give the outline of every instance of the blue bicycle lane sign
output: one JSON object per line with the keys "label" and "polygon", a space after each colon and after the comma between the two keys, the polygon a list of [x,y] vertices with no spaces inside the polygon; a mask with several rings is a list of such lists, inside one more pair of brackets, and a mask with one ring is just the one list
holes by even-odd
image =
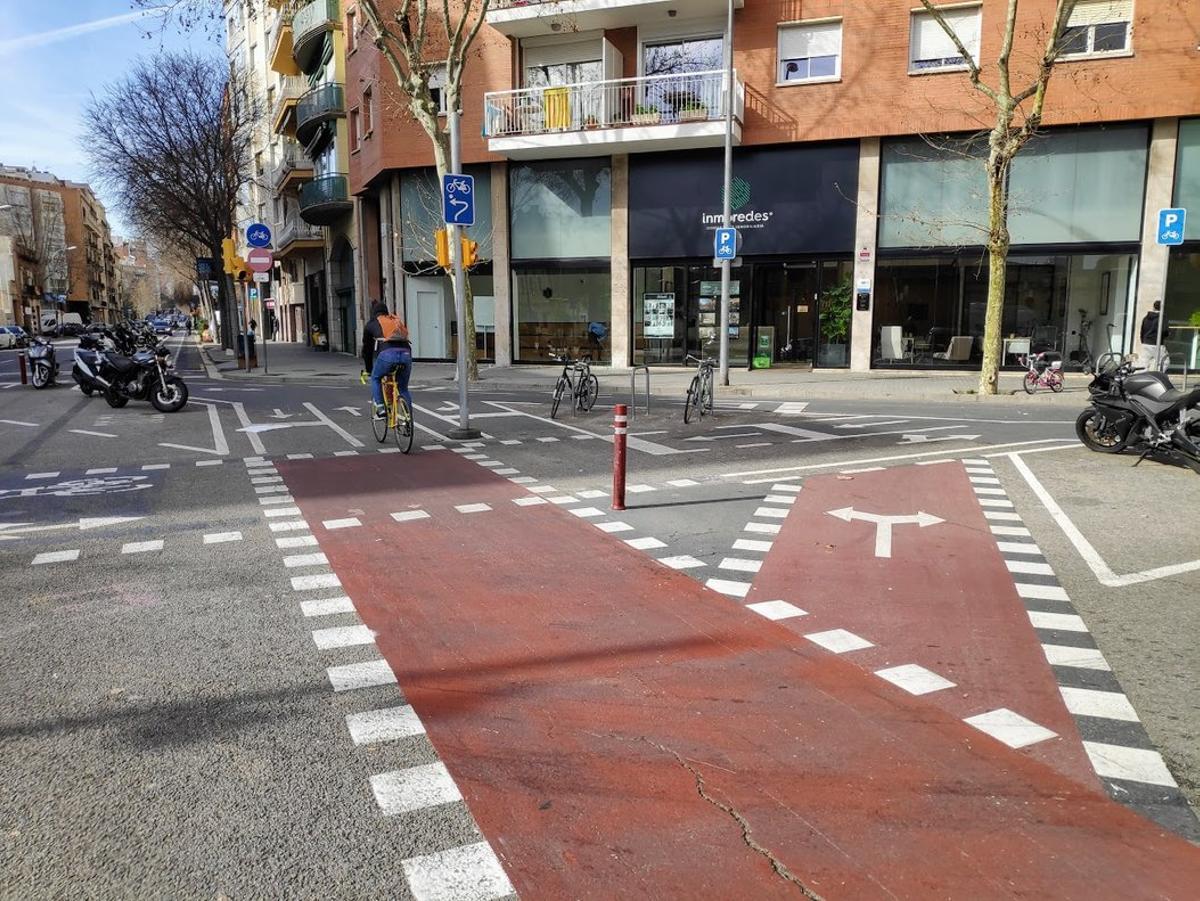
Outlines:
{"label": "blue bicycle lane sign", "polygon": [[446,174],[443,178],[443,190],[442,195],[444,220],[448,225],[471,226],[475,225],[475,185],[473,176],[458,174]]}

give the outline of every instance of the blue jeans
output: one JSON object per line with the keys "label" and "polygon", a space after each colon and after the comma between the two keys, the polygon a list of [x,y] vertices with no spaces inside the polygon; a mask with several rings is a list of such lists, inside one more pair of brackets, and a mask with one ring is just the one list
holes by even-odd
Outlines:
{"label": "blue jeans", "polygon": [[394,370],[397,370],[396,377],[400,394],[408,404],[410,412],[412,411],[412,397],[408,389],[409,380],[412,367],[411,349],[390,347],[384,349],[376,355],[370,379],[374,404],[379,406],[384,404],[381,380]]}

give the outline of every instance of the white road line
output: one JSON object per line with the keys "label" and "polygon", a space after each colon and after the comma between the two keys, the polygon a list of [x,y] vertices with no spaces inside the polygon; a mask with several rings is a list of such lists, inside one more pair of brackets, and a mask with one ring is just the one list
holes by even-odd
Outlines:
{"label": "white road line", "polygon": [[773,446],[773,442],[756,442],[754,443],[736,444],[735,449],[746,449]]}
{"label": "white road line", "polygon": [[534,477],[526,476],[521,476],[510,478],[509,481],[515,484],[522,485],[526,485],[531,484],[537,481]]}
{"label": "white road line", "polygon": [[648,537],[642,537],[624,540],[626,544],[635,549],[644,551],[667,547],[666,543],[656,538],[647,536]]}
{"label": "white road line", "polygon": [[277,485],[260,485],[254,487],[254,492],[258,495],[266,495],[282,493],[287,493],[289,490],[286,485],[281,484]]}
{"label": "white road line", "polygon": [[123,544],[121,550],[121,554],[135,554],[153,552],[162,550],[164,546],[163,540],[150,540],[139,542],[131,542]]}
{"label": "white road line", "polygon": [[240,531],[227,531],[229,532],[212,533],[203,535],[203,544],[207,545],[239,541],[243,540],[243,533]]}
{"label": "white road line", "polygon": [[166,470],[171,468],[171,463],[159,463],[157,464],[148,464],[141,467],[142,471],[147,471]]}
{"label": "white road line", "polygon": [[1005,537],[1032,537],[1031,532],[1026,528],[1022,526],[998,526],[994,525],[989,527],[993,535]]}
{"label": "white road line", "polygon": [[1004,560],[1005,564],[1010,573],[1021,574],[1054,575],[1054,570],[1049,564],[1030,561],[1008,560]]}
{"label": "white road line", "polygon": [[329,588],[341,588],[341,583],[336,574],[328,573],[292,577],[291,582],[293,590],[302,591]]}
{"label": "white road line", "polygon": [[366,625],[353,625],[355,626],[336,627],[314,630],[312,636],[314,643],[319,650],[328,650],[372,644],[376,641],[373,633]]}
{"label": "white road line", "polygon": [[114,474],[119,470],[115,467],[105,467],[103,468],[95,468],[86,470],[84,474],[87,475],[99,475]]}
{"label": "white road line", "polygon": [[506,476],[517,474],[521,471],[517,469],[509,467],[493,470],[497,475]]}
{"label": "white road line", "polygon": [[739,539],[733,543],[732,550],[751,551],[765,553],[771,550],[773,543],[772,541],[748,539]]}
{"label": "white road line", "polygon": [[763,502],[789,505],[793,505],[797,499],[795,495],[778,495],[772,494],[764,497]]}
{"label": "white road line", "polygon": [[292,549],[302,547],[318,546],[318,542],[315,536],[309,535],[276,538],[275,543],[279,549]]}
{"label": "white road line", "polygon": [[347,596],[342,596],[320,600],[307,601],[301,602],[301,609],[304,616],[309,617],[321,616],[356,612],[351,599]]}
{"label": "white road line", "polygon": [[678,488],[691,487],[701,484],[694,480],[686,478],[669,480],[665,483]]}
{"label": "white road line", "polygon": [[771,620],[776,621],[808,615],[806,611],[784,600],[773,600],[748,604],[747,608]]}
{"label": "white road line", "polygon": [[322,524],[326,530],[335,530],[347,528],[359,527],[363,524],[357,517],[349,517],[324,521]]}
{"label": "white road line", "polygon": [[575,492],[578,498],[592,500],[602,498],[608,496],[608,492],[602,490],[592,489]]}
{"label": "white road line", "polygon": [[1132,722],[1139,722],[1138,716],[1126,695],[1120,692],[1115,692],[1060,686],[1060,690],[1069,713],[1079,716],[1086,716]]}
{"label": "white road line", "polygon": [[1027,543],[1003,541],[998,541],[997,546],[1001,553],[1017,554],[1042,555],[1039,546],[1034,543]]}
{"label": "white road line", "polygon": [[407,522],[427,519],[431,518],[429,513],[423,510],[412,510],[408,511],[395,512],[390,514],[391,518],[397,522]]}
{"label": "white road line", "polygon": [[1069,602],[1070,598],[1061,586],[1032,584],[1028,583],[1014,583],[1016,591],[1020,597],[1033,600],[1045,600]]}
{"label": "white road line", "polygon": [[1004,499],[981,497],[977,497],[977,502],[981,507],[988,508],[1013,509],[1014,505],[1012,501]]}
{"label": "white road line", "polygon": [[259,506],[268,506],[276,504],[293,504],[295,500],[293,495],[288,494],[274,495],[258,498]]}
{"label": "white road line", "polygon": [[983,486],[973,485],[973,491],[978,496],[1005,496],[1006,493],[1004,489],[999,487]]}
{"label": "white road line", "polygon": [[986,519],[993,521],[1021,522],[1021,518],[1017,513],[1008,511],[985,510],[983,512]]}
{"label": "white road line", "polygon": [[[283,482],[283,477],[273,474],[271,475],[267,475],[250,478],[250,483],[253,485],[266,485],[279,484]],[[274,469],[270,471],[274,474]]]}
{"label": "white road line", "polygon": [[1056,733],[1006,708],[1001,708],[966,718],[964,721],[1014,749],[1025,747],[1055,737]]}
{"label": "white road line", "polygon": [[626,492],[634,494],[652,492],[657,490],[654,486],[646,484],[636,484],[632,485],[627,485]]}
{"label": "white road line", "polygon": [[478,454],[466,454],[462,456],[462,460],[463,459],[474,461],[483,461],[487,459],[487,455],[480,453]]}
{"label": "white road line", "polygon": [[876,675],[914,695],[922,695],[953,687],[956,684],[948,680],[938,674],[916,664],[906,664],[874,671]]}
{"label": "white road line", "polygon": [[80,552],[78,549],[52,552],[46,552],[37,554],[32,561],[32,565],[41,565],[75,561],[79,558]]}
{"label": "white road line", "polygon": [[269,523],[269,527],[272,532],[279,532],[309,530],[309,526],[307,522],[301,519],[299,520],[284,522],[277,522]]}
{"label": "white road line", "polygon": [[1081,617],[1073,614],[1065,614],[1030,611],[1028,615],[1033,627],[1054,631],[1065,631],[1086,633],[1088,630]]}
{"label": "white road line", "polygon": [[362,448],[365,446],[363,442],[356,438],[326,415],[310,402],[304,402],[304,406],[317,418],[343,438],[351,447],[358,448]]}
{"label": "white road line", "polygon": [[115,434],[81,429],[68,429],[67,431],[71,433],[89,436],[108,438],[115,438],[120,437]]}
{"label": "white road line", "polygon": [[364,662],[327,668],[327,674],[333,690],[339,692],[362,688],[396,683],[397,679],[385,659]]}
{"label": "white road line", "polygon": [[310,566],[323,566],[328,565],[328,559],[324,553],[317,552],[315,553],[303,554],[284,556],[283,561],[285,568],[296,568]]}
{"label": "white road line", "polygon": [[710,578],[705,583],[706,587],[715,591],[728,595],[740,598],[744,598],[748,593],[751,587],[751,583],[739,581],[714,578]]}
{"label": "white road line", "polygon": [[538,496],[532,496],[513,499],[513,503],[519,506],[524,507],[539,505],[545,505],[549,503],[545,498]]}
{"label": "white road line", "polygon": [[265,517],[272,518],[290,516],[300,516],[302,511],[297,507],[293,506],[291,507],[284,507],[262,510]]}
{"label": "white road line", "polygon": [[762,565],[762,561],[740,558],[726,557],[718,564],[718,568],[727,570],[745,572],[756,573],[760,571]]}
{"label": "white road line", "polygon": [[771,507],[760,507],[755,510],[753,515],[757,517],[773,518],[782,519],[787,517],[789,510],[783,508]]}
{"label": "white road line", "polygon": [[207,467],[223,465],[225,461],[220,459],[215,460],[203,460],[195,461],[194,465],[197,467]]}
{"label": "white road line", "polygon": [[515,890],[491,847],[484,841],[423,856],[405,859],[401,863],[408,887],[416,901],[483,901],[515,894]]}
{"label": "white road line", "polygon": [[455,510],[463,514],[471,514],[491,511],[492,507],[488,504],[484,503],[474,503],[476,504],[457,505]]}
{"label": "white road line", "polygon": [[374,796],[383,814],[390,816],[461,801],[463,797],[444,764],[440,762],[423,765],[372,776],[370,782]]}
{"label": "white road line", "polygon": [[673,569],[679,570],[702,567],[707,564],[689,555],[681,555],[661,558],[657,561]]}
{"label": "white road line", "polygon": [[379,709],[346,715],[346,722],[354,745],[364,745],[396,740],[426,733],[425,727],[413,708],[409,704],[396,707]]}
{"label": "white road line", "polygon": [[619,521],[609,521],[607,522],[598,522],[594,523],[599,529],[607,533],[615,533],[629,531],[633,530],[633,526],[627,523]]}
{"label": "white road line", "polygon": [[847,630],[841,629],[835,629],[804,635],[806,639],[834,653],[843,653],[873,647],[873,643]]}
{"label": "white road line", "polygon": [[1178,787],[1159,752],[1155,751],[1084,741],[1083,745],[1095,770],[1100,777],[1133,781],[1168,787]]}
{"label": "white road line", "polygon": [[800,485],[788,483],[779,483],[771,486],[772,492],[798,493],[802,490],[802,486]]}
{"label": "white road line", "polygon": [[561,495],[547,498],[551,503],[558,505],[565,505],[577,503],[580,501],[577,497],[570,495]]}
{"label": "white road line", "polygon": [[556,437],[549,436],[545,437],[540,437],[535,440],[541,443],[551,443],[558,442],[560,439]]}
{"label": "white road line", "polygon": [[0,423],[25,427],[37,428],[39,424],[29,422],[6,419],[0,419]]}
{"label": "white road line", "polygon": [[32,473],[25,476],[25,480],[42,480],[55,478],[59,477],[60,473],[59,471],[55,471],[49,472]]}
{"label": "white road line", "polygon": [[1045,644],[1042,646],[1048,662],[1053,666],[1062,666],[1107,671],[1111,671],[1111,667],[1098,649],[1084,648]]}
{"label": "white road line", "polygon": [[594,507],[572,508],[570,512],[580,518],[589,518],[605,516],[606,512]]}
{"label": "white road line", "polygon": [[743,530],[747,532],[763,534],[779,534],[781,528],[780,524],[768,523],[748,522]]}
{"label": "white road line", "polygon": [[557,493],[558,489],[552,486],[546,485],[533,485],[527,489],[535,494],[546,494]]}

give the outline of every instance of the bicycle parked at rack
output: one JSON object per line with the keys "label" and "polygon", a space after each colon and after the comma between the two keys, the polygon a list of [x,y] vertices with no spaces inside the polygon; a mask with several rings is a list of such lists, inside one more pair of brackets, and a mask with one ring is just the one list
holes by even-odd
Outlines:
{"label": "bicycle parked at rack", "polygon": [[598,396],[599,387],[597,378],[590,371],[590,358],[586,356],[573,360],[566,356],[551,354],[551,358],[563,363],[563,370],[555,385],[552,402],[551,419],[555,418],[564,395],[572,397],[575,411],[587,412],[591,410]]}
{"label": "bicycle parked at rack", "polygon": [[709,357],[702,359],[689,354],[685,359],[685,363],[696,362],[699,370],[692,380],[687,392],[684,413],[685,424],[690,422],[697,413],[701,418],[707,413],[712,413],[714,408],[714,369],[717,363],[716,359]]}
{"label": "bicycle parked at rack", "polygon": [[[398,449],[406,455],[411,452],[415,430],[412,412],[400,392],[395,370],[381,380],[381,384],[386,412],[382,419],[372,418],[372,426],[377,442],[384,443],[390,430]],[[365,385],[370,377],[364,370],[360,375],[360,382]]]}

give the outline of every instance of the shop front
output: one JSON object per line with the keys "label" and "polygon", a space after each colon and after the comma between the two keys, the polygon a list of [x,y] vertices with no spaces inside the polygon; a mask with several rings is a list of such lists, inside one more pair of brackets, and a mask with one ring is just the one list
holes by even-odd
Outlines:
{"label": "shop front", "polygon": [[[741,235],[740,259],[731,272],[729,336],[731,366],[845,367],[849,364],[852,263],[858,159],[858,143],[836,144],[754,148],[735,153],[732,201],[734,223]],[[712,264],[715,231],[721,224],[722,154],[705,151],[687,154],[636,156],[630,160],[629,230],[632,297],[631,306],[632,362],[636,365],[681,365],[688,356],[717,356],[722,272]]]}
{"label": "shop front", "polygon": [[1169,370],[1176,373],[1200,371],[1200,118],[1183,120],[1179,125],[1178,148],[1173,206],[1188,209],[1184,245],[1170,249],[1164,300],[1165,317],[1171,328],[1164,343],[1169,355]]}

